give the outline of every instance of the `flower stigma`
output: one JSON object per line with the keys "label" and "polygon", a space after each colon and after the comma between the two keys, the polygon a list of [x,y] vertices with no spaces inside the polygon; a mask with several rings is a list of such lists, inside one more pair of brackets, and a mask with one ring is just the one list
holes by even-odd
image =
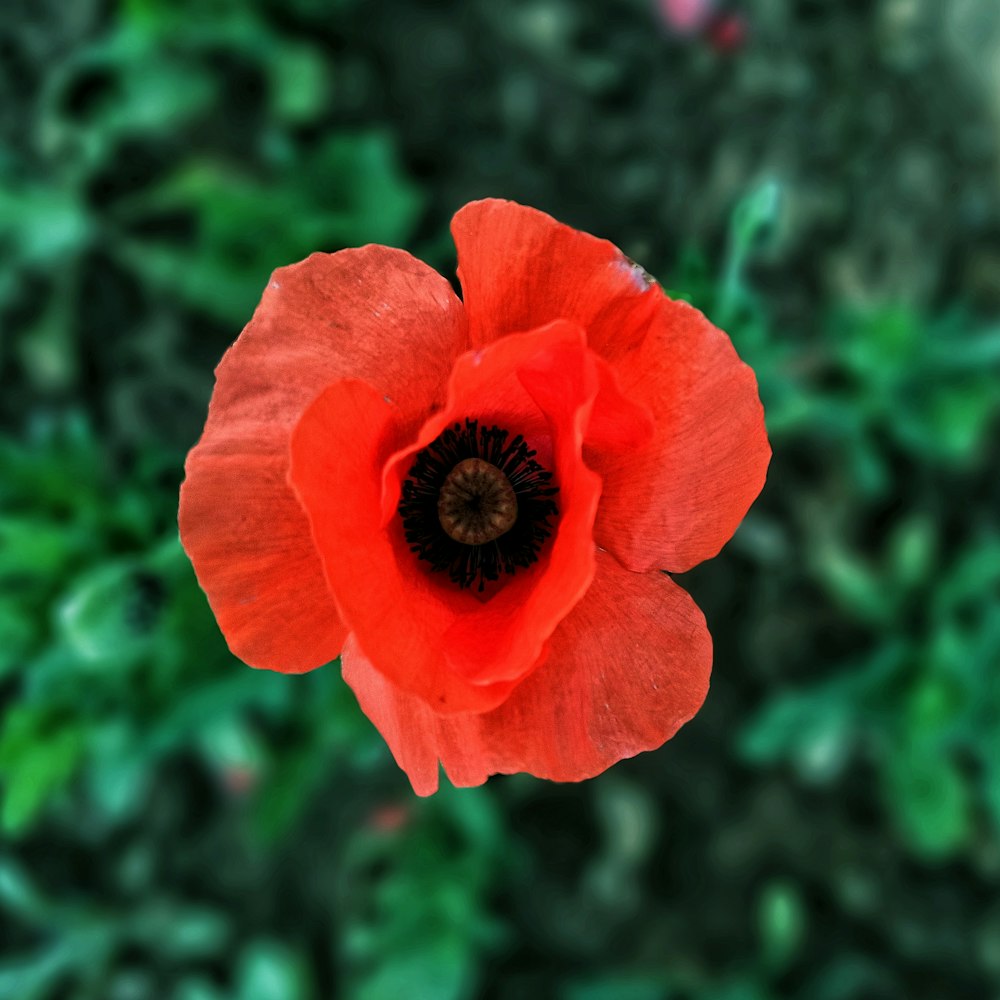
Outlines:
{"label": "flower stigma", "polygon": [[559,488],[551,484],[552,473],[535,460],[536,453],[520,434],[511,438],[509,431],[496,426],[480,427],[478,420],[466,419],[465,424],[456,423],[418,453],[403,485],[399,511],[409,549],[434,572],[447,572],[450,580],[464,590],[478,582],[478,592],[483,592],[487,584],[538,561],[540,548],[553,531],[549,519],[559,513],[553,498]]}
{"label": "flower stigma", "polygon": [[458,463],[448,475],[440,491],[437,505],[439,522],[446,533],[454,540],[466,544],[482,544],[492,541],[508,531],[517,520],[517,497],[506,475],[497,467],[479,458],[468,458]]}

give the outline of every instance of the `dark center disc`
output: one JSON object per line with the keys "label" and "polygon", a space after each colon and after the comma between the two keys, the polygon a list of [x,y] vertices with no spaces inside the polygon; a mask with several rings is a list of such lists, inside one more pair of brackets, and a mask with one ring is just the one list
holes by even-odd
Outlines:
{"label": "dark center disc", "polygon": [[461,590],[475,586],[481,594],[488,584],[537,563],[543,546],[553,532],[552,520],[559,512],[554,498],[558,491],[551,473],[536,460],[536,454],[521,434],[513,435],[501,426],[481,426],[477,419],[471,418],[455,423],[417,454],[401,486],[398,510],[408,548],[434,572],[445,572]]}
{"label": "dark center disc", "polygon": [[458,463],[447,476],[441,488],[437,504],[438,518],[442,528],[450,538],[467,545],[480,545],[492,541],[509,531],[517,520],[518,508],[516,493],[506,475],[499,468],[479,458],[468,458]]}

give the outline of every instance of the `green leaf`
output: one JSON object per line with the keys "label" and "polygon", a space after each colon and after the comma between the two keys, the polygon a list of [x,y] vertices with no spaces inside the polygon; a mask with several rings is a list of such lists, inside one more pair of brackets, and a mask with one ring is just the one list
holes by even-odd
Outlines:
{"label": "green leaf", "polygon": [[269,274],[277,267],[299,261],[315,251],[328,251],[373,242],[399,246],[410,236],[424,201],[417,187],[401,173],[393,142],[384,132],[333,135],[292,170],[284,170],[278,178],[259,177],[220,163],[194,161],[149,196],[149,206],[162,210],[193,212],[199,225],[195,245],[178,246],[120,238],[116,244],[120,261],[127,267],[137,268],[150,283],[172,290],[213,315],[229,320],[245,319],[260,295]]}
{"label": "green leaf", "polygon": [[968,783],[949,754],[932,746],[919,746],[896,752],[890,756],[883,771],[884,789],[889,809],[914,852],[929,860],[942,860],[951,857],[965,845],[971,833],[971,804]]}
{"label": "green leaf", "polygon": [[471,1000],[472,975],[471,955],[461,940],[455,937],[438,935],[420,948],[386,954],[377,968],[349,993],[349,1000],[395,1000],[400,997],[415,1000]]}
{"label": "green leaf", "polygon": [[817,545],[813,555],[817,574],[830,592],[844,608],[860,621],[876,623],[888,620],[894,608],[895,594],[887,589],[884,583],[865,560],[844,546],[832,540]]}
{"label": "green leaf", "polygon": [[14,189],[0,184],[0,240],[9,240],[13,248],[13,260],[32,265],[54,266],[67,256],[81,252],[91,239],[93,223],[75,194],[54,188],[28,188]]}
{"label": "green leaf", "polygon": [[957,459],[974,458],[983,445],[985,436],[991,422],[1000,409],[997,388],[997,376],[991,379],[941,388],[933,394],[928,410],[929,425],[925,439],[947,457]]}
{"label": "green leaf", "polygon": [[202,751],[210,765],[223,775],[233,773],[254,777],[260,774],[265,764],[265,751],[257,734],[243,719],[232,713],[228,713],[212,721],[199,733],[199,741]]}
{"label": "green leaf", "polygon": [[331,73],[327,60],[315,47],[282,41],[268,62],[268,68],[271,84],[271,98],[274,115],[281,120],[296,124],[308,122],[318,117],[327,108],[331,95]]}
{"label": "green leaf", "polygon": [[[216,956],[226,948],[231,938],[230,920],[218,912],[209,908],[180,903],[167,899],[155,901],[129,917],[128,932],[131,937],[170,959],[179,963],[203,960]],[[279,991],[274,996],[284,996]]]}
{"label": "green leaf", "polygon": [[765,704],[755,719],[745,728],[738,741],[738,752],[743,759],[755,763],[767,763],[786,760],[795,765],[801,776],[807,780],[822,783],[834,780],[842,771],[851,754],[855,740],[852,697],[850,690],[842,685],[815,688],[811,691],[787,693]]}
{"label": "green leaf", "polygon": [[65,525],[42,517],[28,515],[22,516],[11,515],[0,517],[0,585],[17,581],[21,577],[51,577],[60,573],[78,552],[79,546],[74,532]]}
{"label": "green leaf", "polygon": [[143,806],[151,786],[153,760],[142,745],[140,737],[131,727],[126,719],[107,720],[95,730],[90,739],[88,767],[84,773],[84,783],[92,802],[104,817],[113,822],[120,822],[134,815]]}
{"label": "green leaf", "polygon": [[170,1000],[227,1000],[221,991],[207,979],[200,977],[190,977],[181,981],[172,995]]}
{"label": "green leaf", "polygon": [[39,742],[24,746],[13,761],[3,762],[2,773],[4,785],[2,807],[0,811],[0,826],[7,834],[20,835],[27,830],[50,799],[65,786],[76,770],[84,751],[83,731],[78,728],[68,727],[39,737]]}
{"label": "green leaf", "polygon": [[927,580],[935,567],[935,561],[939,540],[937,527],[930,517],[917,514],[900,521],[891,534],[888,546],[888,557],[890,573],[900,587],[913,587]]}
{"label": "green leaf", "polygon": [[782,186],[776,179],[769,179],[750,189],[738,203],[734,210],[731,225],[731,238],[735,252],[741,264],[747,253],[771,231],[777,220],[781,206]]}
{"label": "green leaf", "polygon": [[783,880],[772,880],[763,889],[758,900],[758,923],[764,961],[771,970],[780,971],[789,965],[797,954],[805,936],[807,911],[800,892],[794,883]]}
{"label": "green leaf", "polygon": [[0,596],[0,679],[21,665],[31,649],[40,630],[30,616],[11,599]]}
{"label": "green leaf", "polygon": [[72,963],[73,955],[68,949],[57,944],[29,958],[9,958],[0,962],[0,996],[14,998],[18,1000],[47,1000],[54,995],[54,988]]}
{"label": "green leaf", "polygon": [[658,977],[653,976],[645,977],[637,974],[621,973],[601,976],[593,979],[568,983],[560,992],[560,1000],[667,1000],[670,994],[666,992],[663,981]]}
{"label": "green leaf", "polygon": [[752,309],[753,297],[745,283],[744,272],[753,254],[769,236],[774,233],[782,202],[782,187],[778,181],[769,179],[750,189],[736,205],[731,220],[727,257],[715,308],[717,322],[728,328],[742,310]]}
{"label": "green leaf", "polygon": [[877,381],[882,385],[897,383],[919,352],[926,335],[926,326],[913,310],[905,307],[885,307],[851,315],[840,314],[836,332],[831,332],[830,339],[849,368],[864,379]]}
{"label": "green leaf", "polygon": [[61,632],[83,667],[101,670],[132,666],[149,653],[155,644],[155,624],[164,599],[162,580],[147,570],[141,561],[129,559],[100,566],[80,577],[59,604],[57,618]]}
{"label": "green leaf", "polygon": [[275,941],[259,940],[248,946],[241,955],[238,966],[236,996],[237,1000],[261,1000],[272,997],[288,1000],[310,1000],[315,995],[306,964],[300,956],[285,945]]}
{"label": "green leaf", "polygon": [[28,872],[12,858],[0,856],[0,905],[22,923],[43,924],[52,913],[52,905],[40,894],[31,880]]}

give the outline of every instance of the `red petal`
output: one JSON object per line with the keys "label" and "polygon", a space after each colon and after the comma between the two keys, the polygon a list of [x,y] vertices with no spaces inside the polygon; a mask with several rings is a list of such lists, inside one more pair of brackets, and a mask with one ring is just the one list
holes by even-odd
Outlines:
{"label": "red petal", "polygon": [[594,537],[636,572],[658,567],[680,572],[717,553],[735,530],[762,487],[770,454],[753,372],[739,361],[728,338],[691,307],[671,300],[611,244],[561,224],[541,212],[505,201],[489,200],[467,204],[452,223],[472,343],[482,343],[506,333],[561,317],[585,327],[589,346],[613,362],[625,395],[651,411],[657,425],[653,442],[625,457],[587,451],[587,459],[606,479]]}
{"label": "red petal", "polygon": [[[400,447],[406,427],[396,420],[397,413],[379,391],[356,379],[334,383],[309,407],[293,433],[291,447],[291,480],[309,515],[316,546],[323,557],[326,574],[344,621],[352,629],[360,628],[374,648],[388,657],[384,669],[402,682],[432,690],[447,704],[495,705],[508,694],[511,686],[475,686],[447,669],[443,658],[432,654],[428,642],[452,624],[455,613],[432,587],[414,588],[398,566],[395,539],[383,529],[381,514],[381,478],[386,456]],[[414,558],[405,550],[399,555],[404,564]]]}
{"label": "red petal", "polygon": [[[625,428],[635,408],[618,399],[625,416],[616,416],[612,388],[600,376],[601,361],[584,346],[580,328],[562,322],[532,333],[511,336],[456,360],[445,409],[428,420],[414,442],[390,455],[403,433],[378,395],[356,384],[331,387],[305,414],[292,441],[292,480],[310,517],[316,542],[341,614],[369,658],[398,686],[419,695],[441,712],[484,711],[500,703],[516,681],[540,662],[548,636],[584,593],[593,573],[594,548],[591,532],[601,482],[581,461],[581,447],[592,408],[600,407],[611,424]],[[444,574],[434,574],[409,551],[396,510],[402,481],[415,455],[452,424],[469,416],[523,432],[554,472],[560,488],[558,529],[535,565],[507,579],[484,599],[474,592],[457,590]]]}
{"label": "red petal", "polygon": [[346,643],[342,659],[344,675],[364,711],[386,739],[399,766],[406,772],[417,794],[429,795],[438,788],[438,760],[457,786],[478,786],[494,773],[525,772],[558,781],[577,781],[596,775],[619,760],[660,746],[697,712],[707,693],[712,654],[711,641],[701,612],[687,594],[663,574],[633,574],[621,568],[609,555],[598,553],[598,569],[589,591],[553,634],[547,662],[518,685],[502,706],[483,714],[438,716],[420,699],[399,689],[371,665],[351,636]]}
{"label": "red petal", "polygon": [[715,7],[715,0],[659,0],[658,4],[664,21],[679,34],[688,35],[696,33],[707,25]]}
{"label": "red petal", "polygon": [[406,253],[372,245],[331,255],[315,254],[306,261],[274,272],[254,317],[217,367],[217,381],[203,438],[188,457],[179,515],[181,538],[232,651],[251,665],[285,671],[305,671],[337,657],[346,633],[329,594],[304,513],[287,483],[289,436],[308,403],[330,382],[351,375],[369,379],[408,412],[442,394],[452,358],[466,346],[463,308],[444,278]]}
{"label": "red petal", "polygon": [[458,271],[469,321],[470,341],[475,345],[488,343],[502,335],[534,328],[559,318],[574,321],[586,330],[589,347],[611,360],[640,343],[659,307],[660,292],[646,274],[609,242],[570,228],[540,211],[503,200],[488,199],[467,204],[453,217],[452,230],[458,253]]}
{"label": "red petal", "polygon": [[595,527],[595,540],[617,556],[627,568],[640,572],[656,567],[679,573],[716,554],[732,535],[763,486],[771,453],[753,371],[740,361],[729,338],[692,306],[663,297],[660,318],[642,347],[615,366],[624,394],[651,410],[656,427],[652,441],[632,453],[587,453],[587,461],[604,477],[604,488]]}

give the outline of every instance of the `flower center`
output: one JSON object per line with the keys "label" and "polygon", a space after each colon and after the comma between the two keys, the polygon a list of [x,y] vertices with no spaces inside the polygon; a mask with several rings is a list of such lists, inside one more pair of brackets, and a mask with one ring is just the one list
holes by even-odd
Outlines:
{"label": "flower center", "polygon": [[437,505],[439,522],[448,536],[458,542],[466,544],[482,544],[492,541],[507,532],[516,522],[518,510],[516,494],[505,474],[497,467],[479,458],[468,458],[458,463],[447,476],[440,490]]}
{"label": "flower center", "polygon": [[435,572],[447,572],[451,580],[464,590],[477,582],[481,593],[487,583],[536,562],[542,545],[553,532],[548,519],[559,512],[552,498],[559,488],[551,485],[552,473],[543,468],[521,434],[514,436],[497,426],[480,427],[477,420],[467,419],[464,426],[458,422],[418,453],[403,485],[398,511],[403,521],[404,536],[411,550]]}

